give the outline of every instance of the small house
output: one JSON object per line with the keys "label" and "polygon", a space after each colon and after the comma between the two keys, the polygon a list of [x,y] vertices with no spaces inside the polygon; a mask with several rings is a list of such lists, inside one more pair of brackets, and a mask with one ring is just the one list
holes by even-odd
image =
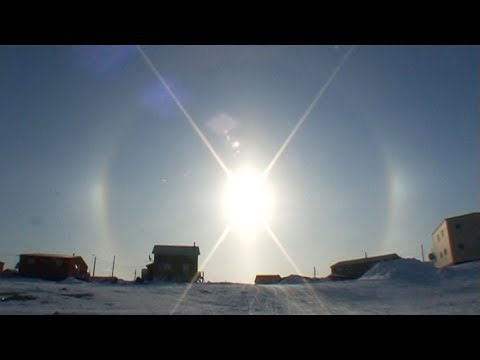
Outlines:
{"label": "small house", "polygon": [[70,255],[50,254],[32,253],[30,254],[21,254],[19,263],[18,264],[18,271],[20,276],[40,278],[51,280],[62,280],[68,277],[74,277],[83,280],[89,280],[88,266],[87,265],[81,256]]}
{"label": "small house", "polygon": [[282,279],[279,274],[275,275],[256,275],[255,282],[255,284],[278,284]]}
{"label": "small house", "polygon": [[145,273],[147,281],[152,279],[168,281],[187,282],[196,281],[201,274],[198,271],[198,257],[200,253],[198,246],[181,246],[159,245],[155,245],[152,251],[154,258],[153,263],[147,265],[147,271],[142,272],[142,276]]}

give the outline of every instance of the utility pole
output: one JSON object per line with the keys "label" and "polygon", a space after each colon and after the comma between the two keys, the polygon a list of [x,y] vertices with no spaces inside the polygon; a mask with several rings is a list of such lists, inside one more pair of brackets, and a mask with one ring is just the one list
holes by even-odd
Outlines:
{"label": "utility pole", "polygon": [[95,275],[96,260],[96,256],[94,254],[94,259],[93,272],[92,277],[96,276]]}
{"label": "utility pole", "polygon": [[424,255],[423,243],[422,245],[421,243],[421,248],[422,262],[425,262]]}
{"label": "utility pole", "polygon": [[115,258],[115,255],[114,254],[112,269],[112,279],[114,275]]}
{"label": "utility pole", "polygon": [[137,271],[135,267],[134,276],[134,282],[136,279],[136,275]]}
{"label": "utility pole", "polygon": [[365,258],[367,258],[367,252],[365,252]]}
{"label": "utility pole", "polygon": [[314,265],[314,276],[312,277],[316,278],[316,269]]}

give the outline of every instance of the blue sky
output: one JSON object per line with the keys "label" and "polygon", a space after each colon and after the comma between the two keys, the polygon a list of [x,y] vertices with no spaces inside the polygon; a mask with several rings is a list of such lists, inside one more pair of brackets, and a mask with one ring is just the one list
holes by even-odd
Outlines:
{"label": "blue sky", "polygon": [[[13,267],[20,252],[80,253],[91,267],[94,253],[97,257],[97,274],[108,274],[115,254],[117,275],[129,279],[145,265],[154,244],[199,244],[203,263],[227,224],[220,197],[227,177],[134,46],[0,46],[0,259]],[[306,275],[328,275],[330,264],[343,259],[393,252],[405,257],[420,257],[420,244],[429,250],[431,233],[444,217],[478,210],[479,194],[479,46],[357,46],[271,171],[269,179],[275,203],[270,226],[299,270]],[[350,47],[346,46],[144,46],[145,51],[229,169],[247,165],[264,169]],[[206,280],[252,282],[256,273],[290,274],[297,272],[264,230],[246,238],[240,231],[231,232],[205,267]]]}

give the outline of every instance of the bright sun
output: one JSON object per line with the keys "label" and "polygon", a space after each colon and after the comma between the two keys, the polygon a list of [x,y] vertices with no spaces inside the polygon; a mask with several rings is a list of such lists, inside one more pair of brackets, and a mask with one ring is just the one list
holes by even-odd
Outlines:
{"label": "bright sun", "polygon": [[225,213],[233,225],[239,226],[244,229],[254,226],[262,225],[271,215],[272,205],[272,195],[265,178],[262,173],[250,168],[243,168],[236,171],[232,172],[224,194],[224,203]]}

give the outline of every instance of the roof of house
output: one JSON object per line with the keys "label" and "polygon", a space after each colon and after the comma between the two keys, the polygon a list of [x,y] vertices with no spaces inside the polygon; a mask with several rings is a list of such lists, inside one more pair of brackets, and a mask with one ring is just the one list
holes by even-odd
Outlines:
{"label": "roof of house", "polygon": [[455,216],[445,218],[444,220],[451,220],[463,217],[474,216],[479,216],[480,214],[480,212],[471,212],[473,213],[469,213]]}
{"label": "roof of house", "polygon": [[200,255],[199,247],[197,246],[181,246],[159,245],[155,245],[152,251],[153,254],[158,255],[179,255],[192,256],[196,256]]}
{"label": "roof of house", "polygon": [[432,233],[433,236],[444,222],[448,222],[456,220],[460,218],[474,216],[480,216],[480,212],[473,212],[471,213],[463,214],[444,218],[438,225]]}
{"label": "roof of house", "polygon": [[86,266],[88,266],[82,257],[77,255],[54,254],[43,253],[27,253],[23,254],[20,254],[20,256],[48,258],[57,259],[79,260]]}
{"label": "roof of house", "polygon": [[334,267],[348,265],[353,265],[363,263],[369,263],[388,260],[400,259],[400,257],[395,253],[391,253],[393,254],[388,254],[379,256],[369,257],[350,260],[342,261],[336,263],[330,266],[333,268]]}
{"label": "roof of house", "polygon": [[281,281],[282,280],[281,276],[277,274],[275,275],[268,274],[265,274],[261,275],[256,275],[255,282],[256,283],[260,282],[277,283]]}
{"label": "roof of house", "polygon": [[45,253],[23,253],[25,254],[20,254],[20,256],[24,256],[41,257],[58,258],[69,259],[78,258],[81,256],[72,255]]}

